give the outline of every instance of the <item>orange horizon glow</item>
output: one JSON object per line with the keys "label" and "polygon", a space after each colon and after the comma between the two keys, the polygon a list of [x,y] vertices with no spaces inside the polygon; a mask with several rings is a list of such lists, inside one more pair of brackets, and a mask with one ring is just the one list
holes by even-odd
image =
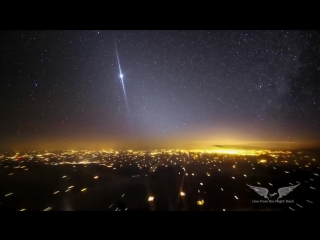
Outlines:
{"label": "orange horizon glow", "polygon": [[64,150],[68,149],[81,150],[92,150],[115,149],[120,149],[125,150],[130,149],[134,150],[157,149],[182,149],[191,150],[198,149],[202,151],[205,150],[218,153],[235,154],[241,155],[242,154],[251,154],[255,155],[254,151],[259,150],[280,149],[278,150],[288,149],[315,148],[320,147],[320,143],[309,141],[259,141],[252,139],[244,138],[243,140],[239,140],[239,138],[230,138],[229,140],[225,137],[221,138],[215,137],[211,138],[207,137],[202,140],[195,139],[190,141],[190,137],[178,139],[174,139],[170,136],[161,139],[157,138],[142,138],[135,140],[122,141],[116,138],[113,140],[104,139],[93,136],[89,136],[85,139],[84,137],[64,139],[58,138],[41,140],[37,139],[26,141],[27,140],[13,141],[13,140],[2,143],[0,146],[9,148],[16,151],[33,150]]}

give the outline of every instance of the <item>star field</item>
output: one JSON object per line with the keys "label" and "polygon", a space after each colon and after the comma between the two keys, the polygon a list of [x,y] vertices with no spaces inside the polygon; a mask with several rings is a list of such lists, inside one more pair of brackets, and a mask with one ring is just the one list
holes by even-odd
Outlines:
{"label": "star field", "polygon": [[[23,146],[33,142],[40,143],[74,145],[84,147],[93,142],[109,145],[129,148],[137,144],[142,147],[169,147],[184,142],[205,142],[209,144],[222,141],[265,142],[319,142],[320,116],[320,36],[318,31],[206,31],[137,31],[75,30],[73,31],[3,31],[0,36],[0,59],[2,68],[0,86],[0,132],[0,142],[9,146]],[[128,104],[125,102],[115,50],[114,42],[116,42]]]}

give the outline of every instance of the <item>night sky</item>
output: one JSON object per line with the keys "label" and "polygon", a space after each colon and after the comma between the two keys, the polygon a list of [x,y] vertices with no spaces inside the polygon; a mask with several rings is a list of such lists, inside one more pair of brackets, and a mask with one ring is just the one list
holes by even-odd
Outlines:
{"label": "night sky", "polygon": [[[115,148],[132,149],[155,148],[209,148],[215,144],[231,144],[276,146],[320,143],[320,34],[316,31],[174,31],[137,31],[75,30],[71,31],[1,31],[0,36],[0,143],[2,148],[27,149],[90,149]],[[121,79],[116,50],[118,54],[122,75]]]}

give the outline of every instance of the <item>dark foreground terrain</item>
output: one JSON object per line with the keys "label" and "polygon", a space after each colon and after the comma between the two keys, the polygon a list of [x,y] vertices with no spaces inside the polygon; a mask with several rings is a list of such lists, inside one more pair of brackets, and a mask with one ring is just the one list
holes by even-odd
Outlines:
{"label": "dark foreground terrain", "polygon": [[[50,211],[91,211],[126,211],[151,210],[196,211],[200,210],[219,211],[246,211],[250,210],[259,211],[318,211],[320,206],[319,181],[320,168],[318,160],[320,157],[316,151],[307,153],[282,153],[275,156],[268,155],[262,156],[249,156],[202,154],[198,156],[180,153],[160,154],[156,156],[127,154],[102,156],[105,162],[96,163],[71,162],[58,164],[57,156],[50,156],[43,158],[26,156],[10,158],[2,157],[0,161],[0,210],[5,211]],[[274,202],[260,203],[260,200],[266,200],[246,184],[256,187],[268,188],[269,193],[277,193],[274,197],[268,196],[270,200],[276,200],[278,196],[278,189],[284,187],[297,186],[289,193],[281,198],[282,202]],[[76,154],[68,157],[78,159]]]}

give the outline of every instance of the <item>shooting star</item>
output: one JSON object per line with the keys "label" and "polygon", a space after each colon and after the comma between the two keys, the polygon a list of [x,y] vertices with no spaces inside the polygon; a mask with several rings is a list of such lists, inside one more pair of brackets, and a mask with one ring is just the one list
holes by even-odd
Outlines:
{"label": "shooting star", "polygon": [[124,82],[124,77],[121,69],[119,57],[116,43],[115,41],[115,48],[117,60],[118,65],[119,69],[119,77],[120,77],[123,90],[125,100],[127,109],[129,112],[129,106],[128,104],[126,92]]}

